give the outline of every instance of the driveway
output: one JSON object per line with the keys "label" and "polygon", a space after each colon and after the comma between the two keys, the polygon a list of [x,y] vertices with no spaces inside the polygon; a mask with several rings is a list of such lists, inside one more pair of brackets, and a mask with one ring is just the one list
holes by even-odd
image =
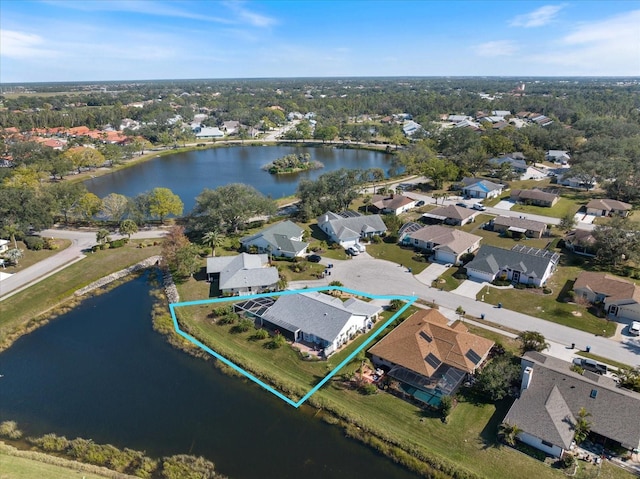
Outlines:
{"label": "driveway", "polygon": [[493,207],[493,208],[501,210],[509,210],[514,206],[514,202],[502,200]]}
{"label": "driveway", "polygon": [[424,284],[429,286],[439,277],[449,269],[449,267],[445,265],[437,263],[431,263],[427,268],[417,275],[415,275],[415,279]]}
{"label": "driveway", "polygon": [[452,293],[467,297],[472,299],[476,298],[478,293],[487,285],[487,283],[468,279],[462,282]]}

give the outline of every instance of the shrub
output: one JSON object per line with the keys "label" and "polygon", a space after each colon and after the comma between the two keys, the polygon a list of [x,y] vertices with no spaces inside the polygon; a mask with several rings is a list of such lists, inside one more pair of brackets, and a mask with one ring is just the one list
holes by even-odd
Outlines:
{"label": "shrub", "polygon": [[110,248],[119,248],[124,246],[128,243],[128,239],[127,238],[124,238],[116,240],[110,242],[109,245]]}
{"label": "shrub", "polygon": [[547,295],[552,294],[552,290],[549,288],[545,286],[544,288],[543,286],[543,294]]}
{"label": "shrub", "polygon": [[383,241],[381,237],[378,235],[374,235],[371,239],[372,242],[378,244],[382,242]]}
{"label": "shrub", "polygon": [[258,329],[248,338],[251,340],[255,341],[267,339],[269,335],[268,331],[264,329]]}
{"label": "shrub", "polygon": [[44,248],[50,250],[55,250],[59,249],[57,244],[53,238],[43,238],[44,244]]}
{"label": "shrub", "polygon": [[359,387],[359,392],[364,395],[372,395],[377,393],[377,388],[374,384],[370,383],[366,383]]}
{"label": "shrub", "polygon": [[62,436],[58,436],[55,434],[51,433],[43,436],[39,438],[29,440],[29,442],[37,446],[41,449],[46,452],[62,452],[69,448],[70,442],[66,437]]}
{"label": "shrub", "polygon": [[234,334],[243,333],[249,331],[254,325],[253,321],[252,321],[248,319],[241,319],[240,321],[231,328],[230,332]]}
{"label": "shrub", "polygon": [[5,421],[0,424],[0,437],[4,437],[15,440],[21,438],[23,434],[18,427],[16,421]]}
{"label": "shrub", "polygon": [[37,236],[27,236],[24,238],[24,242],[27,248],[27,249],[37,251],[42,250],[44,247],[44,241],[41,237]]}
{"label": "shrub", "polygon": [[233,306],[231,305],[223,305],[225,306],[220,306],[212,310],[212,314],[219,317],[229,315],[227,314],[233,313]]}
{"label": "shrub", "polygon": [[575,456],[574,455],[565,453],[561,459],[560,460],[560,466],[565,469],[568,469],[574,466],[576,462]]}
{"label": "shrub", "polygon": [[231,312],[219,318],[217,322],[221,325],[234,324],[239,318],[238,314]]}
{"label": "shrub", "polygon": [[442,415],[442,419],[446,422],[447,419],[450,414],[453,407],[453,399],[449,396],[442,396],[440,399],[440,405],[439,409]]}
{"label": "shrub", "polygon": [[273,336],[271,340],[264,344],[267,349],[278,349],[284,345],[286,344],[286,339],[279,333],[277,333],[277,334]]}

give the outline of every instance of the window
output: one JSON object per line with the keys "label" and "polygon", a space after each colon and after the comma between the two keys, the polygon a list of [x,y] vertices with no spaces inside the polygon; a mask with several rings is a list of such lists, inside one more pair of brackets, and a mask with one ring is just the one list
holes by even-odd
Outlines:
{"label": "window", "polygon": [[553,448],[554,446],[553,444],[543,440],[541,441],[542,445],[543,445],[550,448]]}

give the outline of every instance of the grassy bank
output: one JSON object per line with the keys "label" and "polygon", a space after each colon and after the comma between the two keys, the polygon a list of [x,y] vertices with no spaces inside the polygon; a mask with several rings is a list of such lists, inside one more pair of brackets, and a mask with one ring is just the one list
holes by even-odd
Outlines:
{"label": "grassy bank", "polygon": [[90,254],[86,258],[35,284],[23,291],[14,295],[0,303],[0,351],[9,347],[18,337],[29,332],[47,321],[50,316],[64,311],[74,305],[80,299],[71,297],[75,291],[102,277],[130,266],[149,257],[160,254],[160,246],[136,247],[141,243],[149,243],[149,241],[133,241],[123,248],[105,250]]}

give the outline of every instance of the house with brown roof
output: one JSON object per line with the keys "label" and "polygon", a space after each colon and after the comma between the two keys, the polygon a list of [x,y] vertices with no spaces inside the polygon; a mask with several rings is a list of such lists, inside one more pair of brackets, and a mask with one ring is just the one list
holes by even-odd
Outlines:
{"label": "house with brown roof", "polygon": [[555,194],[546,192],[536,188],[525,190],[515,189],[511,191],[510,198],[513,201],[537,206],[550,207],[554,206],[559,201],[559,196]]}
{"label": "house with brown roof", "polygon": [[372,209],[377,213],[382,213],[398,215],[403,213],[415,207],[416,205],[416,201],[408,197],[398,194],[391,193],[390,195],[374,195],[371,202]]}
{"label": "house with brown roof", "polygon": [[571,363],[536,352],[526,352],[521,361],[522,377],[520,396],[512,405],[503,422],[512,425],[516,425],[522,431],[516,436],[519,441],[555,457],[561,457],[564,452],[571,449],[575,433],[576,420],[582,407],[589,413],[590,431],[610,447],[621,447],[629,450],[640,449],[640,394],[618,387],[612,379],[586,370],[582,375],[571,370]]}
{"label": "house with brown roof", "polygon": [[421,309],[405,320],[369,350],[374,365],[388,371],[387,375],[398,381],[403,391],[418,400],[435,407],[440,404],[440,397],[454,394],[467,375],[475,372],[485,361],[494,343],[489,340],[470,333],[462,322],[456,322],[449,327],[449,320],[435,309]]}
{"label": "house with brown roof", "polygon": [[577,298],[583,298],[592,303],[603,303],[606,313],[610,316],[622,319],[635,321],[640,320],[640,287],[631,281],[611,275],[607,273],[585,271],[579,274],[574,284],[573,289]]}
{"label": "house with brown roof", "polygon": [[443,223],[455,226],[461,226],[474,221],[479,211],[454,205],[445,206],[436,208],[422,215],[422,220],[428,223]]}
{"label": "house with brown roof", "polygon": [[438,225],[432,225],[407,233],[401,240],[402,244],[433,253],[435,261],[441,263],[458,265],[461,264],[461,257],[466,254],[475,252],[479,247],[482,237],[449,227]]}
{"label": "house with brown roof", "polygon": [[499,216],[489,222],[495,232],[503,233],[509,231],[516,237],[525,236],[531,238],[540,238],[549,231],[546,223],[541,222],[524,218],[505,216]]}
{"label": "house with brown roof", "polygon": [[612,199],[593,199],[587,203],[586,208],[587,214],[597,216],[613,216],[615,215],[624,217],[628,216],[629,212],[632,208],[632,205],[624,202]]}
{"label": "house with brown roof", "polygon": [[576,254],[588,256],[595,256],[595,248],[596,240],[591,231],[578,229],[575,229],[566,234],[564,238],[565,247]]}

